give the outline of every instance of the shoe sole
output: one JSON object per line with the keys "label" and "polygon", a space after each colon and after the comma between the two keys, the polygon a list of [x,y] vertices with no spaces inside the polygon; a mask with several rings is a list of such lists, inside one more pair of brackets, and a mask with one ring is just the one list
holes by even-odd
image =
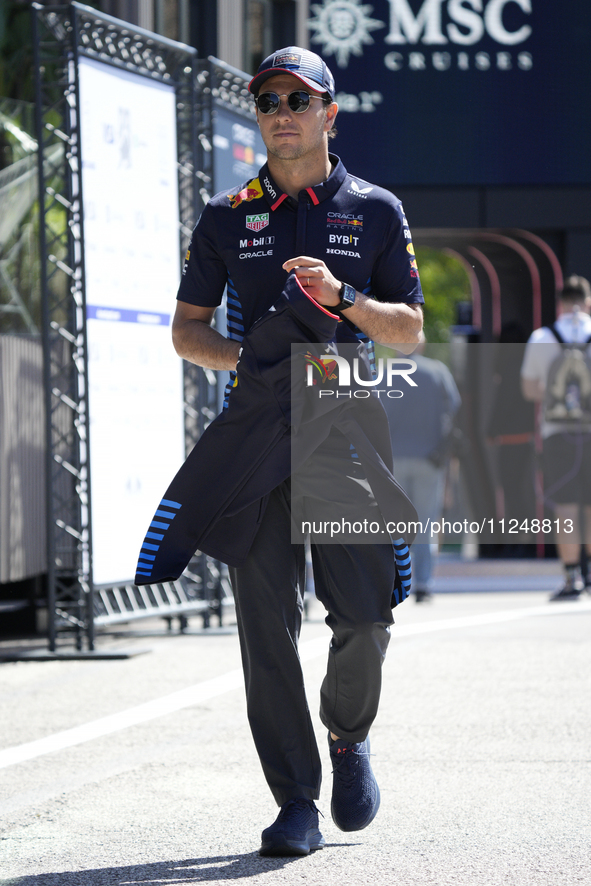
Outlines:
{"label": "shoe sole", "polygon": [[309,855],[312,852],[324,848],[325,844],[325,839],[319,831],[310,836],[306,841],[295,841],[287,840],[263,842],[258,854],[264,857],[300,857]]}

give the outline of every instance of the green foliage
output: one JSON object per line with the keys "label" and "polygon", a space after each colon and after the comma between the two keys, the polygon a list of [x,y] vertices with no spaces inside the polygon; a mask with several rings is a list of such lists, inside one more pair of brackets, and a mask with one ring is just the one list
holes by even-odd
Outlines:
{"label": "green foliage", "polygon": [[427,247],[417,247],[416,254],[420,277],[425,299],[424,316],[424,327],[427,341],[433,343],[444,343],[450,341],[450,329],[456,322],[456,304],[463,301],[471,301],[471,289],[468,275],[464,267],[457,258],[442,251]]}
{"label": "green foliage", "polygon": [[34,101],[33,58],[31,17],[30,4],[17,0],[0,0],[0,96],[31,102]]}
{"label": "green foliage", "polygon": [[39,330],[41,323],[40,266],[39,249],[39,211],[37,195],[37,166],[33,105],[20,100],[0,98],[0,334],[34,333]]}

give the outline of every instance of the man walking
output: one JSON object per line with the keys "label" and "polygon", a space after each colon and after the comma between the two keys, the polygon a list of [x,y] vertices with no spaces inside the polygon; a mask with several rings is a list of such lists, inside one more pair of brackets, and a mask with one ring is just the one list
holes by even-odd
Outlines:
{"label": "man walking", "polygon": [[[422,325],[422,295],[408,228],[400,203],[393,195],[348,174],[340,160],[327,150],[337,113],[333,75],[319,56],[299,47],[287,47],[266,58],[248,87],[255,98],[258,124],[267,149],[267,161],[255,179],[234,190],[216,195],[207,205],[195,229],[183,274],[173,326],[173,340],[179,356],[211,369],[235,370],[243,337],[277,299],[292,271],[311,300],[339,317],[337,341],[417,342]],[[245,564],[231,570],[245,678],[249,722],[265,776],[281,812],[275,822],[263,832],[261,855],[305,855],[324,846],[314,801],[320,796],[321,765],[305,694],[297,644],[301,624],[304,562],[303,545],[291,544],[290,485],[287,481],[272,491]],[[364,828],[373,820],[379,805],[379,791],[369,763],[368,732],[378,709],[381,668],[392,622],[391,601],[396,572],[393,545],[313,544],[315,590],[328,612],[327,621],[333,633],[326,679],[322,685],[320,717],[327,729],[334,775],[331,811],[336,824],[345,831]],[[210,326],[227,285],[228,339]],[[254,233],[260,244],[246,250],[239,243]]]}
{"label": "man walking", "polygon": [[521,370],[522,389],[525,398],[541,403],[541,432],[543,446],[544,499],[554,512],[554,526],[558,553],[564,569],[564,583],[551,597],[551,601],[576,600],[586,589],[580,566],[581,544],[585,539],[587,555],[591,554],[591,360],[591,287],[587,279],[572,275],[566,280],[558,298],[558,318],[553,326],[534,330],[528,341]]}

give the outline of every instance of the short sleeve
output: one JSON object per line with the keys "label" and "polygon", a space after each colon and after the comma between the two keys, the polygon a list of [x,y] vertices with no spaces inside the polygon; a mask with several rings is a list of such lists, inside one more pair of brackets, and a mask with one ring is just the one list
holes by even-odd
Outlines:
{"label": "short sleeve", "polygon": [[548,370],[554,358],[560,354],[560,346],[550,331],[545,328],[539,328],[532,333],[526,345],[520,373],[522,379],[535,380],[545,383]]}
{"label": "short sleeve", "polygon": [[227,280],[227,268],[219,252],[219,240],[216,229],[215,208],[210,202],[205,208],[194,230],[183,268],[177,299],[197,306],[216,307],[221,303]]}
{"label": "short sleeve", "polygon": [[372,294],[380,301],[423,304],[424,300],[411,233],[401,203],[397,202],[392,208],[390,224],[386,227],[381,250],[375,262],[371,279]]}
{"label": "short sleeve", "polygon": [[535,359],[536,351],[534,343],[530,341],[526,346],[520,373],[522,378],[530,380],[540,379],[539,367],[536,366],[536,361]]}

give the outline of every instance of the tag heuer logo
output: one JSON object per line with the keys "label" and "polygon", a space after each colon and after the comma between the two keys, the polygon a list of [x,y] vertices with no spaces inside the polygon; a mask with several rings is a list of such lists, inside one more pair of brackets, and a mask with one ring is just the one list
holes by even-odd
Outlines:
{"label": "tag heuer logo", "polygon": [[258,232],[265,228],[269,225],[269,213],[262,213],[264,214],[251,215],[247,215],[246,220],[246,227],[254,232]]}

